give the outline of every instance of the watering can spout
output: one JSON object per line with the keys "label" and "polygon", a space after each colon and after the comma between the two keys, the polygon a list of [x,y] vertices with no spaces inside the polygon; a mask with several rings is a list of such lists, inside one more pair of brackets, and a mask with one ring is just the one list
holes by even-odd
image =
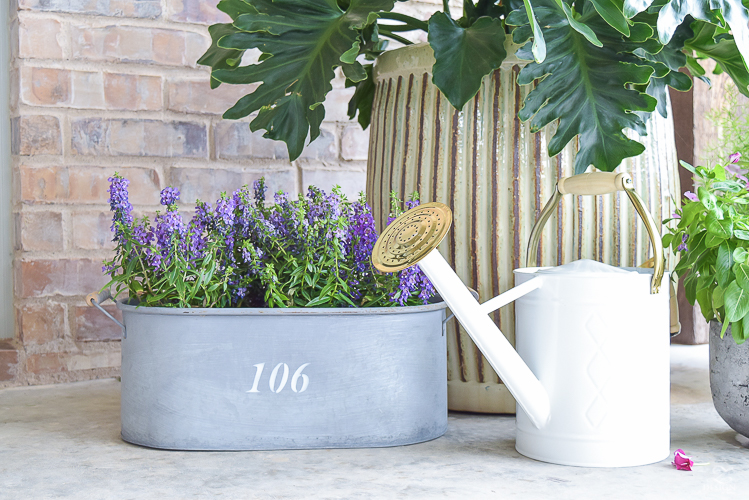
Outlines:
{"label": "watering can spout", "polygon": [[420,261],[419,265],[478,347],[535,427],[541,430],[549,421],[551,408],[548,393],[530,369],[487,314],[520,296],[541,286],[542,280],[538,279],[531,280],[483,304],[479,304],[437,250],[433,250]]}
{"label": "watering can spout", "polygon": [[452,214],[448,207],[440,203],[430,202],[414,208],[402,215],[381,234],[373,250],[372,261],[376,268],[384,272],[396,272],[418,263],[421,268],[513,396],[534,425],[541,430],[550,420],[550,400],[546,390],[488,315],[492,311],[541,286],[542,279],[533,279],[483,304],[479,304],[436,248],[449,229],[452,219]]}

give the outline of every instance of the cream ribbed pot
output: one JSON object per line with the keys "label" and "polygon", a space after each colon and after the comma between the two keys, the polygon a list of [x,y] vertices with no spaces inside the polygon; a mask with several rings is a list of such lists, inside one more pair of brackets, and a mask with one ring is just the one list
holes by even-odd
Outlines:
{"label": "cream ribbed pot", "polygon": [[[448,204],[454,213],[454,227],[438,249],[467,285],[479,291],[482,302],[514,286],[512,270],[524,266],[529,235],[535,221],[560,177],[574,175],[575,139],[557,156],[549,159],[546,145],[555,131],[552,124],[536,134],[530,132],[530,123],[521,123],[517,115],[530,88],[517,86],[516,79],[523,62],[510,55],[498,70],[484,78],[479,93],[458,112],[431,82],[432,50],[426,43],[389,51],[378,58],[375,68],[376,90],[371,123],[367,176],[367,196],[380,229],[387,219],[391,190],[403,197],[418,190],[422,201],[438,201]],[[618,266],[636,266],[650,258],[648,235],[625,195],[621,194],[592,197],[566,196],[542,235],[537,265],[560,265],[583,257]],[[515,412],[515,401],[465,332],[452,319],[447,328],[449,409],[466,411],[508,413]],[[640,139],[647,149],[640,157],[626,160],[617,170],[631,173],[637,190],[656,220],[669,218],[680,195],[672,120],[653,113],[647,125],[648,135]],[[494,320],[507,337],[514,343],[514,312],[512,304],[492,314]]]}

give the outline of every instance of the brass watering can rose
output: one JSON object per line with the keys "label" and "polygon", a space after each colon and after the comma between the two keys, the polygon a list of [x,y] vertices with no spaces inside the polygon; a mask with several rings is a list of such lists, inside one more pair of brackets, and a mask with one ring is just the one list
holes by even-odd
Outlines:
{"label": "brass watering can rose", "polygon": [[390,273],[402,270],[416,263],[438,246],[452,225],[452,212],[446,205],[438,202],[428,202],[413,208],[399,217],[386,228],[378,239],[372,253],[372,263],[380,271]]}

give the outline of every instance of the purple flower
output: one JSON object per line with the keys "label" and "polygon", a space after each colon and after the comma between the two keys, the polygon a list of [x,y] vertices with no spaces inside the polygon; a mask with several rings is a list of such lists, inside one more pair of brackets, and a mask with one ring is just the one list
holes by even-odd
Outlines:
{"label": "purple flower", "polygon": [[699,201],[699,200],[698,196],[694,193],[690,191],[686,191],[684,194],[684,196],[688,199],[692,201]]}
{"label": "purple flower", "polygon": [[161,191],[161,199],[160,203],[165,206],[173,205],[178,201],[180,196],[180,192],[178,189],[171,187],[167,187]]}
{"label": "purple flower", "polygon": [[686,243],[689,237],[690,236],[686,233],[682,235],[682,243],[677,247],[677,251],[688,251],[688,247],[687,247]]}
{"label": "purple flower", "polygon": [[129,228],[133,221],[132,212],[133,208],[129,201],[129,196],[128,189],[129,181],[120,176],[117,172],[113,177],[107,178],[110,183],[109,191],[110,197],[109,196],[110,210],[114,212],[111,229],[115,234],[114,241],[122,241],[124,228]]}
{"label": "purple flower", "polygon": [[670,216],[674,219],[681,219],[681,215],[677,213],[672,213],[672,216]]}
{"label": "purple flower", "polygon": [[167,211],[165,214],[156,216],[156,227],[155,232],[156,242],[163,256],[167,256],[171,252],[173,239],[176,237],[180,242],[186,231],[185,225],[181,215],[175,211]]}
{"label": "purple flower", "polygon": [[260,207],[264,205],[265,202],[266,190],[265,180],[264,177],[253,182],[254,199],[257,207]]}
{"label": "purple flower", "polygon": [[729,156],[729,163],[733,164],[737,163],[740,159],[741,157],[741,153],[737,152],[730,155]]}

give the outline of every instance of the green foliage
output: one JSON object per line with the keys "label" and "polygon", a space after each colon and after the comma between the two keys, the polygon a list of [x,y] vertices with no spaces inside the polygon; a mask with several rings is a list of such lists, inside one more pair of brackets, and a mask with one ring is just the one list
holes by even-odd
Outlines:
{"label": "green foliage", "polygon": [[693,304],[697,301],[706,320],[716,319],[724,323],[723,334],[730,323],[734,339],[740,344],[749,338],[749,301],[749,197],[747,171],[741,168],[737,155],[732,155],[733,163],[718,164],[712,167],[694,167],[682,161],[682,165],[693,173],[698,190],[697,194],[687,193],[682,209],[674,216],[678,223],[663,239],[665,245],[680,253],[680,259],[674,271],[677,275],[686,276],[684,282],[687,299]]}
{"label": "green foliage", "polygon": [[[749,10],[737,0],[464,0],[462,17],[452,16],[446,0],[428,23],[403,14],[390,12],[396,0],[222,0],[218,7],[232,17],[233,22],[211,26],[212,45],[199,62],[212,67],[212,86],[224,83],[263,83],[224,114],[226,118],[240,118],[258,112],[251,125],[253,130],[264,129],[267,137],[286,142],[291,160],[299,157],[307,140],[315,140],[325,113],[323,105],[336,67],[343,69],[348,87],[357,87],[347,110],[365,129],[369,124],[375,88],[371,62],[387,48],[388,40],[410,45],[408,31],[426,31],[437,61],[432,69],[433,81],[457,110],[476,95],[483,78],[501,65],[506,56],[505,35],[524,45],[517,55],[530,61],[521,72],[520,84],[533,86],[519,117],[530,121],[534,130],[553,122],[561,124],[549,144],[549,155],[556,155],[573,139],[580,138],[575,170],[582,173],[592,165],[607,172],[616,169],[623,159],[641,154],[645,146],[627,136],[627,129],[645,134],[644,123],[654,109],[665,116],[668,87],[686,92],[695,77],[708,80],[699,60],[711,57],[734,81],[741,92],[749,95],[749,74],[744,58],[749,56]],[[242,54],[254,48],[262,53],[257,62],[241,65]],[[678,71],[686,66],[690,75]]]}

